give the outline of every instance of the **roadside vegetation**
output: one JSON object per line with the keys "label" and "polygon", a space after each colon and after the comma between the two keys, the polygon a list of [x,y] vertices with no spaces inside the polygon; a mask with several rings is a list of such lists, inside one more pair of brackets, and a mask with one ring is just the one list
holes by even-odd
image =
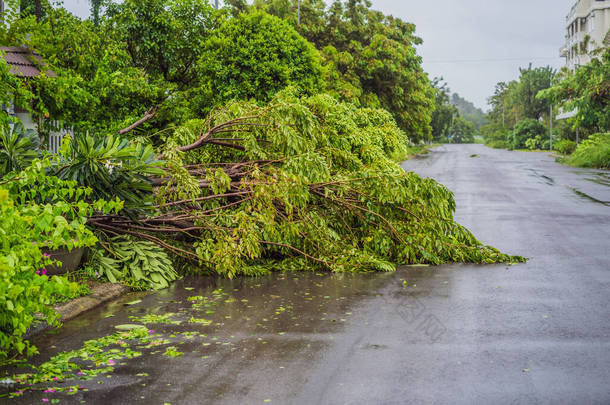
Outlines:
{"label": "roadside vegetation", "polygon": [[450,90],[444,82],[442,78],[437,78],[432,83],[435,89],[435,108],[431,116],[432,137],[433,141],[439,143],[475,143],[481,128],[487,121],[483,111],[477,108],[471,103],[465,100],[455,93],[452,94]]}
{"label": "roadside vegetation", "polygon": [[[362,271],[393,271],[398,264],[460,262],[487,263],[521,261],[484,245],[454,220],[455,203],[451,191],[434,181],[403,171],[398,164],[418,145],[431,140],[437,92],[422,68],[414,46],[420,43],[411,24],[369,9],[367,1],[336,2],[327,8],[322,0],[302,1],[301,24],[297,24],[293,10],[281,1],[257,1],[253,7],[241,1],[229,1],[228,6],[218,11],[202,0],[128,0],[95,7],[93,19],[84,21],[44,1],[38,17],[28,7],[13,24],[0,30],[2,45],[25,45],[39,54],[47,64],[41,70],[54,72],[26,80],[12,75],[9,66],[0,58],[0,104],[15,102],[39,121],[38,132],[27,131],[7,113],[0,113],[0,202],[2,223],[0,265],[0,363],[17,354],[34,354],[36,349],[21,338],[34,321],[52,322],[57,318],[49,303],[82,293],[80,286],[63,276],[45,274],[52,261],[46,251],[87,248],[82,274],[127,284],[135,289],[161,289],[186,272],[231,277],[289,270]],[[454,142],[473,141],[474,125],[454,114],[451,125]],[[70,128],[57,154],[45,153],[51,130]]]}
{"label": "roadside vegetation", "polygon": [[570,165],[581,167],[609,168],[610,146],[608,134],[610,128],[610,49],[598,50],[598,58],[572,72],[566,69],[555,73],[550,67],[521,69],[520,80],[507,83],[497,83],[494,95],[489,99],[492,109],[488,115],[490,123],[481,129],[486,144],[491,147],[511,149],[550,150],[550,124],[549,117],[552,104],[554,117],[561,111],[565,112],[574,111],[576,115],[566,120],[553,120],[553,150],[563,155],[561,161]]}

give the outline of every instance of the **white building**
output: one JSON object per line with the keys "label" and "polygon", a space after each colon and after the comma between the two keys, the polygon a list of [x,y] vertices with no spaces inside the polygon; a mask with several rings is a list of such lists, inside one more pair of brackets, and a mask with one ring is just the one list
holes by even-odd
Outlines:
{"label": "white building", "polygon": [[560,51],[561,56],[566,58],[566,66],[573,71],[577,66],[587,64],[591,59],[594,50],[610,46],[610,0],[578,0],[566,18],[566,42]]}

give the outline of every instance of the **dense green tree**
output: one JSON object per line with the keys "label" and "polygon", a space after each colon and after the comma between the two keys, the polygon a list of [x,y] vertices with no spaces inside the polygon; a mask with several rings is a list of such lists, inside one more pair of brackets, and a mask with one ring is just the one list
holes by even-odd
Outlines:
{"label": "dense green tree", "polygon": [[512,149],[522,149],[526,147],[526,141],[529,139],[534,139],[538,136],[542,138],[546,133],[546,129],[544,125],[537,120],[529,118],[527,118],[518,122],[510,135],[510,145]]}
{"label": "dense green tree", "polygon": [[297,25],[296,1],[282,0],[257,0],[254,6],[285,19],[320,50],[327,68],[326,79],[331,93],[344,100],[368,107],[382,107],[391,112],[400,128],[407,132],[412,141],[429,140],[431,136],[430,122],[434,104],[434,90],[421,66],[421,59],[416,53],[414,46],[423,42],[415,34],[415,25],[371,9],[371,2],[367,0],[336,1],[327,8],[322,0],[302,0],[301,5],[301,22]]}
{"label": "dense green tree", "polygon": [[550,87],[555,71],[550,67],[533,68],[530,64],[529,68],[521,68],[519,80],[508,82],[499,82],[494,89],[494,93],[488,100],[492,108],[487,116],[490,123],[481,129],[487,144],[498,147],[525,147],[525,139],[516,143],[520,146],[516,146],[510,132],[524,119],[536,121],[542,126],[538,121],[542,120],[548,124],[550,107],[549,101],[536,97],[539,93]]}
{"label": "dense green tree", "polygon": [[260,11],[255,11],[227,20],[205,43],[201,49],[201,55],[197,64],[197,72],[202,85],[198,89],[202,112],[219,103],[234,99],[253,99],[261,101],[268,101],[280,90],[289,86],[293,86],[306,94],[313,94],[323,89],[323,70],[317,50],[294,30],[288,23],[279,18]]}
{"label": "dense green tree", "polygon": [[555,70],[548,66],[546,67],[532,68],[531,65],[526,69],[520,69],[520,76],[518,84],[513,95],[513,101],[519,109],[520,116],[524,118],[540,119],[544,116],[548,116],[550,106],[548,101],[536,97],[539,92],[550,87]]}
{"label": "dense green tree", "polygon": [[449,141],[452,143],[473,143],[476,130],[475,126],[471,122],[460,116],[456,116],[453,120],[450,130],[450,137]]}
{"label": "dense green tree", "polygon": [[209,37],[219,24],[219,13],[210,6],[207,0],[182,0],[178,1],[152,0],[127,0],[119,4],[110,4],[106,12],[107,22],[106,29],[113,31],[120,41],[125,43],[127,52],[132,60],[132,65],[142,69],[149,74],[160,77],[167,82],[174,83],[181,88],[192,86],[197,79],[196,66]]}
{"label": "dense green tree", "polygon": [[606,49],[604,53],[598,58],[594,58],[591,62],[573,72],[565,70],[560,74],[558,83],[551,88],[539,94],[539,99],[560,104],[565,111],[578,110],[573,125],[580,129],[581,133],[606,132],[610,131],[610,49]]}
{"label": "dense green tree", "polygon": [[435,108],[431,117],[432,139],[443,142],[447,141],[449,132],[454,118],[457,116],[457,108],[449,103],[450,99],[449,97],[450,91],[445,82],[442,82],[442,78],[436,78],[433,82],[436,93],[435,100]]}

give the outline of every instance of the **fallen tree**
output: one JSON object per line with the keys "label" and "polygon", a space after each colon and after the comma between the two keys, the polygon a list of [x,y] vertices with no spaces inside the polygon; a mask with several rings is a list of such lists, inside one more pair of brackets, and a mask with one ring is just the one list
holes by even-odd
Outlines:
{"label": "fallen tree", "polygon": [[397,264],[460,262],[485,263],[519,261],[521,257],[509,256],[482,244],[466,229],[454,221],[455,203],[451,192],[437,182],[403,171],[398,163],[406,154],[407,135],[397,127],[391,115],[384,110],[358,108],[325,95],[300,99],[284,91],[267,108],[247,103],[235,103],[204,120],[194,120],[174,129],[166,139],[160,153],[166,163],[166,175],[150,179],[155,188],[156,204],[154,214],[132,218],[116,215],[90,217],[89,224],[108,236],[127,235],[149,241],[206,270],[230,277],[240,274],[257,275],[276,270],[323,269],[337,272],[379,270],[392,272]]}

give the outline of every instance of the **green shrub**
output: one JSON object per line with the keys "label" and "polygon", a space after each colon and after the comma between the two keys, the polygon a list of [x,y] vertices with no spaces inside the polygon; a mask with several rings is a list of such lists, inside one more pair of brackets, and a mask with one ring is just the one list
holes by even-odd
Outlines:
{"label": "green shrub", "polygon": [[539,135],[536,136],[536,137],[528,139],[525,142],[525,147],[530,150],[549,150],[550,146],[550,141],[545,135],[544,137]]}
{"label": "green shrub", "polygon": [[535,138],[531,138],[526,140],[525,143],[525,147],[530,150],[536,150],[541,148],[542,140],[540,136],[536,136]]}
{"label": "green shrub", "polygon": [[610,133],[601,133],[592,135],[578,146],[571,156],[567,159],[567,163],[573,166],[580,167],[590,167],[606,169],[610,169]]}
{"label": "green shrub", "polygon": [[79,246],[92,246],[96,241],[95,235],[85,226],[88,217],[97,212],[109,213],[118,211],[123,205],[119,202],[96,201],[90,204],[82,200],[92,191],[76,187],[74,181],[63,181],[54,177],[45,176],[45,171],[50,165],[49,161],[42,162],[37,160],[27,170],[4,177],[0,190],[0,365],[14,353],[29,355],[36,353],[36,348],[22,338],[28,327],[38,318],[54,325],[57,315],[50,305],[58,299],[63,299],[78,295],[80,286],[70,282],[64,277],[47,277],[45,266],[51,264],[51,260],[43,255],[40,248],[46,246],[53,248],[65,245],[69,249]]}
{"label": "green shrub", "polygon": [[117,197],[123,201],[128,212],[144,212],[150,209],[153,203],[151,181],[148,176],[163,174],[162,163],[156,159],[154,150],[151,146],[133,145],[126,139],[121,138],[117,135],[109,135],[105,137],[76,134],[72,137],[67,135],[59,151],[60,161],[55,174],[58,178],[76,181],[78,185],[92,189],[92,198],[109,200]]}
{"label": "green shrub", "polygon": [[501,149],[508,149],[509,145],[507,141],[503,140],[494,140],[486,142],[486,145],[492,148]]}
{"label": "green shrub", "polygon": [[249,14],[242,14],[225,22],[215,33],[206,44],[198,65],[198,69],[202,84],[201,91],[203,98],[201,105],[203,109],[233,99],[244,100],[253,99],[268,102],[276,93],[284,88],[292,85],[309,94],[315,93],[323,87],[322,81],[323,71],[319,55],[316,49],[302,37],[287,22],[263,12],[254,12]]}
{"label": "green shrub", "polygon": [[13,125],[12,130],[8,125],[0,127],[0,177],[12,171],[19,171],[30,165],[33,160],[39,156],[38,149],[40,142],[36,132],[32,130],[25,130],[22,123],[18,122]]}
{"label": "green shrub", "polygon": [[564,155],[569,155],[573,153],[576,149],[578,145],[577,146],[576,142],[565,139],[562,139],[562,140],[554,144],[554,149],[560,153]]}
{"label": "green shrub", "polygon": [[526,141],[529,139],[535,139],[537,135],[542,139],[546,131],[544,125],[537,120],[527,118],[529,119],[524,119],[518,122],[515,127],[510,136],[510,147],[513,149],[521,149],[526,148]]}

